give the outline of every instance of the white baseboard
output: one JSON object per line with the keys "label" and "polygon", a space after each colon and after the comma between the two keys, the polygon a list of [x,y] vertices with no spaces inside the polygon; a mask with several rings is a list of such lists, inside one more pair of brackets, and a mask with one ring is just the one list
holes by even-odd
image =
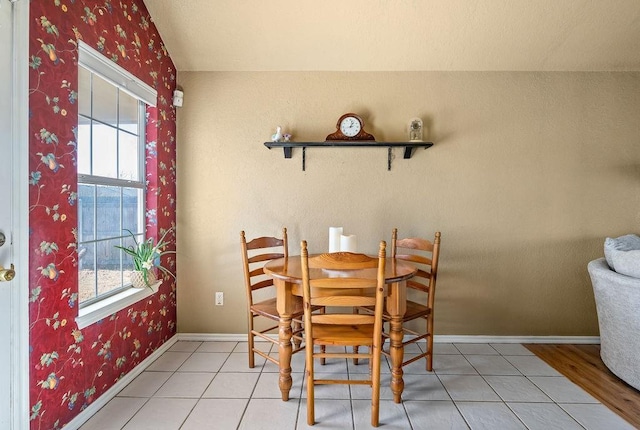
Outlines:
{"label": "white baseboard", "polygon": [[[599,344],[601,339],[597,336],[498,336],[476,335],[437,335],[433,337],[435,343],[531,343],[568,344]],[[178,333],[178,339],[182,341],[247,341],[247,334],[186,333]],[[274,339],[278,335],[271,335]]]}
{"label": "white baseboard", "polygon": [[[181,341],[228,341],[233,342],[248,341],[247,333],[239,334],[227,334],[205,333],[179,333],[177,338]],[[270,335],[274,338],[277,338],[277,335]]]}
{"label": "white baseboard", "polygon": [[550,344],[599,344],[601,339],[597,336],[498,336],[476,335],[434,335],[434,343],[516,343],[520,344],[527,343]]}
{"label": "white baseboard", "polygon": [[67,424],[65,425],[65,429],[74,430],[78,429],[121,391],[139,375],[151,364],[179,340],[180,336],[177,334],[162,345],[144,360],[128,373],[120,379],[108,390],[99,397]]}

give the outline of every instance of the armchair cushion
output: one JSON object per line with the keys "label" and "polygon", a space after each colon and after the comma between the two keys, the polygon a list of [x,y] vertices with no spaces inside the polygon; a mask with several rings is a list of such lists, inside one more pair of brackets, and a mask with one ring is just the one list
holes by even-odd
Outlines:
{"label": "armchair cushion", "polygon": [[640,250],[632,250],[628,251],[613,251],[612,258],[613,264],[617,273],[636,278],[640,278]]}
{"label": "armchair cushion", "polygon": [[[625,255],[626,252],[633,251],[640,251],[640,236],[634,234],[630,234],[614,238],[606,237],[604,245],[604,251],[606,262],[612,270],[625,274],[627,273],[620,272],[616,264],[619,263],[623,270],[628,271],[627,268],[635,261],[637,266],[638,261],[635,254]],[[636,267],[632,268],[632,273],[640,272],[640,268]],[[627,275],[631,277],[635,275]]]}

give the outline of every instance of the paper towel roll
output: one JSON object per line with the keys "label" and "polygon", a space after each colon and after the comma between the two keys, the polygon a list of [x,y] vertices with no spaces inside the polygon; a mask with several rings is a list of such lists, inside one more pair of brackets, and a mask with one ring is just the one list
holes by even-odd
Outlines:
{"label": "paper towel roll", "polygon": [[329,227],[329,252],[340,252],[340,246],[341,236],[343,232],[343,227]]}
{"label": "paper towel roll", "polygon": [[340,251],[343,252],[350,252],[355,253],[357,248],[356,236],[354,235],[341,235],[340,238]]}

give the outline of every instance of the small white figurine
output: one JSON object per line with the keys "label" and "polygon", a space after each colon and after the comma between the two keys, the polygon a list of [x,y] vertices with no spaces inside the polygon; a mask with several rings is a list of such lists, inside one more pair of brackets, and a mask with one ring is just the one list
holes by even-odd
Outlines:
{"label": "small white figurine", "polygon": [[279,125],[276,130],[276,133],[271,136],[271,141],[274,142],[280,142],[282,139],[282,133],[281,128]]}
{"label": "small white figurine", "polygon": [[291,134],[287,133],[286,132],[283,136],[283,141],[286,142],[290,142],[291,136]]}

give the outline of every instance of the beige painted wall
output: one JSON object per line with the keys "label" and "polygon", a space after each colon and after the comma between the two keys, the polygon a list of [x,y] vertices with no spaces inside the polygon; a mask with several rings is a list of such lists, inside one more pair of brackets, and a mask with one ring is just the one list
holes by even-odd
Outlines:
{"label": "beige painted wall", "polygon": [[[183,72],[178,76],[185,93],[185,106],[178,111],[178,328],[179,332],[241,333],[246,331],[245,305],[238,231],[245,229],[248,237],[279,234],[282,225],[289,228],[291,253],[297,253],[300,239],[308,239],[312,253],[328,248],[328,226],[339,225],[358,237],[361,252],[375,252],[379,239],[390,240],[391,228],[398,227],[402,235],[432,236],[435,230],[442,231],[442,253],[437,297],[436,334],[485,335],[598,335],[595,307],[586,264],[601,255],[604,237],[640,231],[640,73],[372,72],[212,72]],[[415,115],[424,119],[433,148],[418,150],[410,161],[397,148],[391,172],[386,170],[386,149],[307,149],[307,171],[301,171],[301,150],[294,150],[293,159],[284,160],[281,150],[267,150],[263,144],[280,124],[298,141],[317,141],[334,131],[337,118],[349,110],[364,116],[367,130],[380,141],[406,141],[406,124]],[[225,306],[214,306],[214,291],[225,292]]]}

